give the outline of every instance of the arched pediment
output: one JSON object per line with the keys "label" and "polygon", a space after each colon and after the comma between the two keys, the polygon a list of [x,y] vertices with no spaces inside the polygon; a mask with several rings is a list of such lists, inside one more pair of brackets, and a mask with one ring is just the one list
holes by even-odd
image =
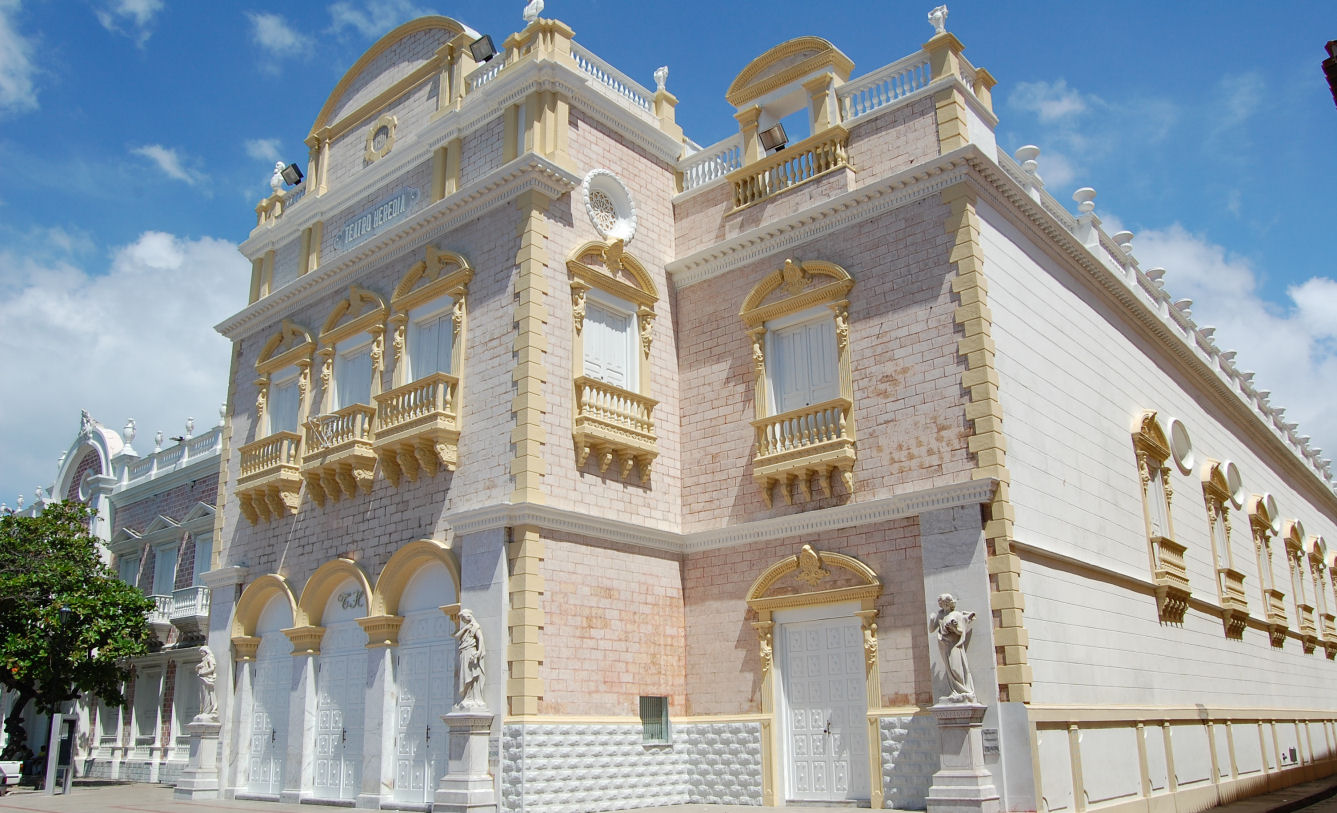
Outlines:
{"label": "arched pediment", "polygon": [[854,284],[854,280],[843,268],[832,263],[820,261],[797,261],[787,258],[782,267],[769,274],[754,286],[742,305],[740,316],[749,327],[755,327],[769,319],[817,305],[846,299]]}
{"label": "arched pediment", "polygon": [[256,363],[257,371],[263,374],[303,361],[309,361],[314,349],[314,343],[309,333],[304,329],[284,318],[279,329],[264,345]]}
{"label": "arched pediment", "polygon": [[624,250],[624,241],[617,239],[609,242],[591,241],[581,246],[572,253],[567,263],[568,271],[572,279],[600,288],[625,300],[639,305],[652,306],[658,301],[657,287],[642,263]]}
{"label": "arched pediment", "polygon": [[458,601],[460,589],[460,575],[459,566],[450,550],[440,540],[422,539],[410,543],[399,549],[386,564],[377,580],[373,602],[370,610],[371,614],[397,615],[399,611],[399,602],[412,577],[427,563],[439,562],[447,568],[454,584],[455,592],[452,602]]}
{"label": "arched pediment", "polygon": [[307,581],[297,605],[305,620],[296,626],[308,625],[312,627],[321,627],[325,608],[330,597],[337,587],[350,578],[356,582],[369,603],[373,593],[366,575],[356,563],[348,559],[336,558],[320,566]]}
{"label": "arched pediment", "polygon": [[1204,488],[1210,495],[1224,502],[1231,498],[1231,490],[1223,466],[1219,461],[1209,459],[1203,464],[1201,476]]}
{"label": "arched pediment", "polygon": [[1309,543],[1309,551],[1311,558],[1325,564],[1328,560],[1328,547],[1323,536],[1315,536],[1310,538]]}
{"label": "arched pediment", "polygon": [[827,40],[814,36],[802,36],[773,47],[751,61],[736,77],[726,93],[726,99],[731,104],[740,107],[768,93],[816,72],[827,70],[835,74],[843,81],[848,79],[854,67],[853,62]]}
{"label": "arched pediment", "polygon": [[474,272],[467,259],[456,253],[428,245],[425,250],[425,258],[412,265],[393,291],[391,305],[395,311],[402,312],[447,294],[452,294],[470,282]]}
{"label": "arched pediment", "polygon": [[1282,528],[1282,537],[1288,549],[1296,551],[1304,551],[1304,537],[1305,533],[1303,524],[1298,518],[1284,521]]}
{"label": "arched pediment", "polygon": [[1158,418],[1156,410],[1144,410],[1136,416],[1132,431],[1135,443],[1139,448],[1143,448],[1158,460],[1163,461],[1170,457],[1170,445],[1163,428]]}
{"label": "arched pediment", "polygon": [[331,345],[351,336],[378,327],[383,329],[387,311],[384,301],[377,293],[353,284],[349,290],[349,295],[335,306],[322,328],[320,335],[321,345]]}
{"label": "arched pediment", "polygon": [[805,544],[800,551],[771,565],[754,582],[748,591],[746,601],[753,610],[765,614],[777,609],[852,601],[859,601],[870,611],[882,588],[882,583],[873,570],[855,558],[841,553],[816,550]]}
{"label": "arched pediment", "polygon": [[255,580],[244,589],[238,600],[233,615],[232,638],[254,637],[261,614],[274,596],[280,596],[287,605],[295,626],[305,624],[291,589],[286,579],[276,574],[265,574]]}
{"label": "arched pediment", "polygon": [[[371,46],[345,74],[336,85],[319,112],[311,129],[313,137],[323,128],[334,125],[348,114],[361,108],[359,91],[375,86],[391,87],[398,79],[409,75],[422,64],[432,59],[437,49],[462,35],[471,40],[478,34],[459,22],[445,16],[426,16],[411,21],[392,30]],[[409,39],[421,39],[418,48],[395,49],[396,44]],[[416,62],[409,61],[402,53],[424,53],[428,56]]]}

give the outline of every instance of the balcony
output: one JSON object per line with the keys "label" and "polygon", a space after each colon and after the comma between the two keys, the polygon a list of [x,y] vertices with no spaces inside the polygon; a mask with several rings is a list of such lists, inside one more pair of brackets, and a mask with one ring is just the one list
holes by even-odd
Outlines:
{"label": "balcony", "polygon": [[1297,608],[1298,612],[1298,625],[1302,638],[1303,649],[1306,654],[1314,653],[1318,642],[1318,629],[1316,625],[1314,608],[1307,604],[1299,604]]}
{"label": "balcony", "polygon": [[171,598],[170,622],[187,638],[196,638],[206,635],[209,627],[210,593],[208,588],[202,585],[175,590]]}
{"label": "balcony", "polygon": [[1268,625],[1271,642],[1273,646],[1279,647],[1284,644],[1287,630],[1287,618],[1284,603],[1285,593],[1274,589],[1265,590],[1266,606],[1266,618]]}
{"label": "balcony", "polygon": [[849,131],[838,125],[829,128],[728,174],[733,190],[733,203],[736,210],[764,200],[791,188],[849,165],[847,151]]}
{"label": "balcony", "polygon": [[1186,547],[1168,538],[1156,536],[1152,539],[1156,560],[1154,579],[1160,617],[1163,622],[1182,623],[1187,609],[1190,592],[1184,557]]}
{"label": "balcony", "polygon": [[237,492],[242,512],[252,524],[261,519],[268,520],[294,514],[298,506],[301,481],[300,470],[300,436],[293,432],[279,432],[241,447],[241,467],[237,487]]}
{"label": "balcony", "polygon": [[327,499],[337,501],[344,497],[352,497],[360,490],[365,494],[370,492],[376,461],[372,443],[376,409],[368,405],[355,404],[339,410],[327,417],[310,421],[305,425],[306,445],[300,471],[311,495],[317,504],[323,506]]}
{"label": "balcony", "polygon": [[838,471],[848,491],[853,491],[853,466],[856,459],[854,438],[850,422],[852,404],[848,399],[837,398],[829,401],[761,419],[752,422],[756,435],[756,455],[753,466],[753,475],[760,487],[767,506],[772,506],[772,486],[780,484],[787,505],[793,502],[792,485],[797,481],[806,501],[812,498],[811,478],[816,474],[823,494],[829,497],[832,493],[832,476]]}
{"label": "balcony", "polygon": [[1325,613],[1321,615],[1322,623],[1322,639],[1326,656],[1330,659],[1337,658],[1337,617],[1330,613]]}
{"label": "balcony", "polygon": [[1221,568],[1217,570],[1221,600],[1222,613],[1228,637],[1241,638],[1247,624],[1248,614],[1247,599],[1244,590],[1244,574],[1228,568]]}
{"label": "balcony", "polygon": [[376,418],[373,448],[387,478],[397,486],[403,476],[414,482],[422,471],[433,477],[441,467],[453,472],[458,465],[459,415],[459,383],[456,377],[443,373],[435,374],[376,396]]}
{"label": "balcony", "polygon": [[621,477],[627,478],[633,466],[638,466],[642,482],[649,482],[651,465],[658,453],[652,413],[658,401],[582,375],[574,380],[576,403],[573,436],[577,451],[577,465],[582,468],[591,455],[597,455],[600,473],[606,471],[614,460],[620,460]]}
{"label": "balcony", "polygon": [[156,638],[162,643],[166,643],[173,625],[171,621],[172,603],[172,595],[153,595],[149,597],[154,603],[154,608],[149,611],[147,618],[150,629]]}

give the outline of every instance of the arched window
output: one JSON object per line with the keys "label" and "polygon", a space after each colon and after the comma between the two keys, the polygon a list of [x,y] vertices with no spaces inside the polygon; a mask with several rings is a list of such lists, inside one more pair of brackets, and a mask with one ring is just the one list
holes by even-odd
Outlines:
{"label": "arched window", "polygon": [[1259,576],[1259,581],[1265,615],[1269,629],[1271,641],[1274,646],[1281,646],[1285,641],[1288,624],[1284,603],[1285,593],[1276,589],[1271,538],[1281,532],[1281,524],[1275,499],[1268,493],[1253,495],[1247,504]]}
{"label": "arched window", "polygon": [[240,448],[241,462],[237,493],[242,512],[250,522],[294,514],[298,508],[301,480],[302,447],[298,429],[307,411],[310,371],[315,345],[307,331],[284,319],[279,331],[271,337],[262,349],[257,360],[256,439]]}
{"label": "arched window", "polygon": [[1203,491],[1206,504],[1219,598],[1223,612],[1227,634],[1232,637],[1241,637],[1247,622],[1248,608],[1244,585],[1244,576],[1236,566],[1231,543],[1231,529],[1232,490],[1227,474],[1233,464],[1209,460],[1203,466]]}
{"label": "arched window", "polygon": [[1132,438],[1138,465],[1146,531],[1153,571],[1153,576],[1161,621],[1182,623],[1187,607],[1190,590],[1184,556],[1186,548],[1175,541],[1171,513],[1172,486],[1170,480],[1171,447],[1155,411],[1146,409],[1139,415],[1134,427]]}

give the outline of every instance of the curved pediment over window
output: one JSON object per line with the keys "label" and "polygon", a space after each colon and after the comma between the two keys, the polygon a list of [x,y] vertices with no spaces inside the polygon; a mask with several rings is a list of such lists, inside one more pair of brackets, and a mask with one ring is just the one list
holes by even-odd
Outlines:
{"label": "curved pediment over window", "polygon": [[726,98],[729,103],[740,107],[780,88],[816,73],[828,71],[834,73],[843,81],[848,79],[854,67],[853,62],[827,40],[814,36],[804,36],[785,42],[770,49],[756,58],[744,68],[729,87]]}
{"label": "curved pediment over window", "polygon": [[1170,444],[1154,410],[1144,410],[1137,417],[1133,431],[1135,445],[1142,448],[1154,458],[1160,461],[1164,461],[1170,457]]}
{"label": "curved pediment over window", "polygon": [[279,331],[272,336],[263,347],[256,363],[257,369],[262,373],[290,365],[310,358],[315,344],[307,331],[295,324],[285,319],[282,323]]}
{"label": "curved pediment over window", "polygon": [[760,612],[786,608],[860,600],[869,610],[882,590],[882,583],[874,571],[856,558],[840,553],[816,550],[805,544],[800,551],[773,564],[756,579],[747,594],[746,601],[752,609]]}
{"label": "curved pediment over window", "polygon": [[471,41],[477,35],[461,23],[443,16],[429,16],[413,20],[391,31],[370,47],[339,81],[322,107],[311,129],[313,136],[324,127],[332,126],[391,88],[399,81],[435,58],[438,50],[461,35]]}
{"label": "curved pediment over window", "polygon": [[771,319],[817,305],[842,300],[847,297],[854,284],[852,277],[842,268],[832,263],[817,261],[799,262],[788,258],[782,267],[766,277],[754,287],[742,305],[740,316],[750,328]]}
{"label": "curved pediment over window", "polygon": [[320,338],[322,344],[332,344],[342,339],[360,332],[365,332],[376,326],[383,326],[387,313],[387,308],[382,298],[373,292],[353,284],[349,291],[349,296],[337,304],[322,327]]}
{"label": "curved pediment over window", "polygon": [[418,305],[449,293],[471,281],[473,269],[464,257],[456,253],[439,249],[429,245],[425,251],[425,258],[412,265],[396,287],[391,298],[391,303],[396,311],[405,311]]}
{"label": "curved pediment over window", "polygon": [[639,305],[652,306],[658,299],[657,289],[651,277],[641,262],[624,250],[624,241],[613,240],[606,243],[594,241],[585,244],[570,255],[567,265],[571,278],[605,290],[614,295]]}

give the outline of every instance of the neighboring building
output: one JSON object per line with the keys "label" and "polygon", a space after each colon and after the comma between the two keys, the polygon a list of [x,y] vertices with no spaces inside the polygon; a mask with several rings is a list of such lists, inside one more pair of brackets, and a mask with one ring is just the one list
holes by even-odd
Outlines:
{"label": "neighboring building", "polygon": [[[92,529],[122,579],[137,586],[158,605],[148,619],[158,646],[156,652],[133,661],[133,676],[126,686],[127,706],[113,709],[95,701],[77,703],[76,770],[80,776],[172,782],[187,763],[189,741],[184,727],[198,711],[199,695],[192,672],[209,631],[209,592],[199,577],[210,569],[223,422],[196,436],[194,418],[187,420],[185,433],[164,447],[163,433],[157,432],[152,453],[142,456],[134,449],[135,427],[131,420],[121,433],[104,426],[84,413],[78,435],[61,457],[54,485],[39,490],[34,504],[18,507],[19,513],[38,514],[48,502],[61,499],[83,502],[98,512]],[[25,727],[34,753],[48,740],[49,717],[37,714],[30,703]],[[191,682],[180,692],[178,675],[188,674]],[[0,708],[7,711],[14,698],[2,696]]]}
{"label": "neighboring building", "polygon": [[[449,756],[445,715],[459,699],[454,619],[467,607],[483,627],[490,789],[504,811],[591,811],[688,802],[756,804],[861,800],[875,807],[924,808],[941,758],[932,704],[952,692],[927,624],[943,592],[979,615],[965,651],[983,717],[983,764],[1005,810],[1190,809],[1337,771],[1337,600],[1325,538],[1337,536],[1337,499],[1327,463],[1133,256],[1128,234],[1105,235],[1085,189],[1074,217],[1043,188],[1032,147],[1012,158],[995,146],[990,77],[942,30],[903,58],[859,76],[842,52],[816,36],[790,40],[753,59],[727,88],[740,133],[708,148],[684,138],[662,73],[651,92],[586,50],[560,21],[534,19],[485,65],[469,54],[479,34],[448,18],[428,16],[386,34],[338,82],[313,123],[305,183],[265,199],[243,252],[253,263],[249,305],[218,327],[233,343],[211,572],[176,564],[175,591],[202,580],[213,589],[207,639],[218,658],[224,795],[418,809],[437,800]],[[157,592],[148,561],[208,513],[170,495],[213,476],[124,488],[143,508],[118,507],[106,536],[126,571],[141,548],[139,583]],[[142,759],[168,775],[173,713],[146,723],[191,656],[172,649],[138,668],[135,703],[94,754],[94,767]],[[767,154],[778,121],[791,131],[785,149]]]}

